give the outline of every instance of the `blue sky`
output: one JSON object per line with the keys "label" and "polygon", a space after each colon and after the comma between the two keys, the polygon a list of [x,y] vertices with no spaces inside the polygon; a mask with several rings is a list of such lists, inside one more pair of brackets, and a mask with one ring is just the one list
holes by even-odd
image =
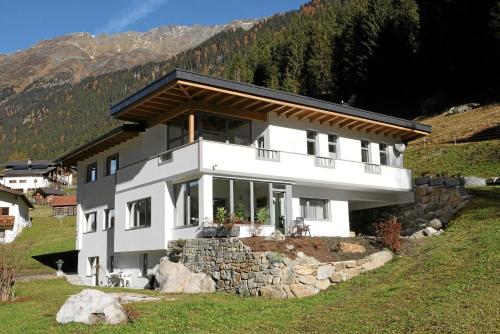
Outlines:
{"label": "blue sky", "polygon": [[74,32],[88,32],[93,34],[106,33],[113,33],[123,31],[146,31],[154,27],[172,24],[190,25],[195,24],[217,24],[226,23],[235,19],[269,16],[273,14],[299,8],[307,0],[78,0],[0,0],[0,53],[11,53],[31,46],[39,41]]}

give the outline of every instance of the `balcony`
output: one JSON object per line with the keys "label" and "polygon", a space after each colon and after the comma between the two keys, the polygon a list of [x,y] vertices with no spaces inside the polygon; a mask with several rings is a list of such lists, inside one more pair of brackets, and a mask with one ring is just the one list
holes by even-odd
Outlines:
{"label": "balcony", "polygon": [[381,188],[397,190],[412,190],[411,171],[407,169],[363,163],[356,161],[351,161],[282,151],[221,143],[204,140],[199,140],[200,150],[200,170],[224,174],[249,177],[270,178],[278,180],[306,183],[345,185],[349,187]]}
{"label": "balcony", "polygon": [[407,169],[324,157],[232,144],[218,142],[201,139],[193,143],[153,156],[147,159],[119,169],[117,179],[117,191],[164,179],[170,179],[175,182],[178,177],[201,172],[230,176],[267,179],[313,185],[335,185],[344,188],[386,189],[388,190],[407,191],[412,189],[411,171]]}

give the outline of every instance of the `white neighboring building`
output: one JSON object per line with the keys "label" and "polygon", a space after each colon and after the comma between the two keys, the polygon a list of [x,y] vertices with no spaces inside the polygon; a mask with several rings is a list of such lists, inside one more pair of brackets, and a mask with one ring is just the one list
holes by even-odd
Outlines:
{"label": "white neighboring building", "polygon": [[21,190],[25,193],[39,188],[68,186],[73,184],[73,172],[69,169],[63,172],[51,161],[45,160],[25,160],[23,161],[10,161],[4,164],[3,165],[4,169],[0,174],[0,184],[13,189],[17,189]]}
{"label": "white neighboring building", "polygon": [[350,236],[349,211],[413,201],[412,171],[403,168],[403,142],[429,134],[431,127],[410,121],[296,95],[179,70],[176,70],[110,108],[114,118],[134,123],[123,125],[63,156],[60,162],[67,166],[77,166],[78,180],[77,248],[79,252],[78,274],[88,284],[105,283],[110,272],[122,271],[130,274],[132,286],[143,287],[170,240],[200,237],[203,222],[213,220],[215,210],[221,206],[247,222],[240,225],[239,236],[249,236],[249,228],[258,209],[265,208],[270,211],[270,220],[263,230],[266,235],[278,229],[286,233],[296,217],[303,217],[313,236]]}
{"label": "white neighboring building", "polygon": [[12,189],[6,187],[0,186],[0,243],[11,243],[21,231],[25,227],[31,226],[31,223],[29,215],[29,208],[33,209],[33,206],[22,192]]}

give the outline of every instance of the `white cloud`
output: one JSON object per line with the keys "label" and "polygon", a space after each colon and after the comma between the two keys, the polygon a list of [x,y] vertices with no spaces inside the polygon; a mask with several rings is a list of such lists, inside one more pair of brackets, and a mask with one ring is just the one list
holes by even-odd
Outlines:
{"label": "white cloud", "polygon": [[103,28],[98,30],[96,34],[105,33],[114,33],[123,31],[127,27],[154,12],[164,5],[168,0],[132,0],[128,5],[118,12],[118,14],[110,19]]}

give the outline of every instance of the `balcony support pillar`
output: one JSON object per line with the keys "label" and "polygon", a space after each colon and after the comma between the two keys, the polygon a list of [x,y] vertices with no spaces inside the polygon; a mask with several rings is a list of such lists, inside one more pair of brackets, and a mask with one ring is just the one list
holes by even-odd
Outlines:
{"label": "balcony support pillar", "polygon": [[189,111],[188,122],[188,135],[189,143],[193,143],[194,142],[195,134],[195,116],[193,110],[191,110]]}

